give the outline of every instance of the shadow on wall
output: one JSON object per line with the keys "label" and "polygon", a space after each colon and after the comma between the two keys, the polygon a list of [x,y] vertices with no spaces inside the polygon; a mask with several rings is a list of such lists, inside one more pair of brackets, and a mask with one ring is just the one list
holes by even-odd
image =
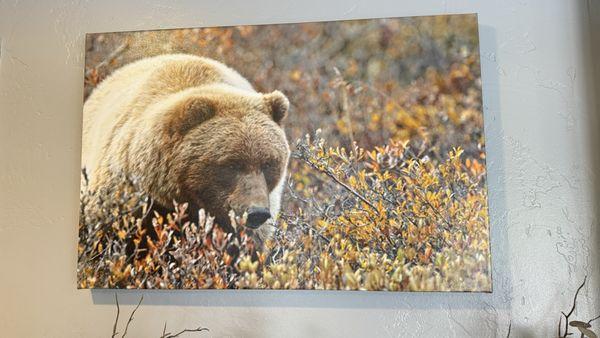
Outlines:
{"label": "shadow on wall", "polygon": [[278,308],[328,308],[365,309],[434,309],[445,308],[449,310],[456,309],[464,309],[481,308],[492,306],[494,295],[486,293],[434,292],[393,292],[359,291],[295,290],[118,290],[96,289],[91,291],[93,302],[98,305],[115,305],[115,292],[119,298],[119,304],[136,305],[143,294],[144,298],[143,305],[230,307],[265,308],[273,307]]}
{"label": "shadow on wall", "polygon": [[492,267],[493,273],[493,294],[481,293],[433,292],[424,293],[388,292],[334,291],[292,290],[281,291],[271,290],[117,290],[95,289],[90,291],[94,304],[112,305],[115,301],[115,293],[118,293],[120,304],[136,305],[143,294],[145,305],[157,305],[247,307],[354,308],[399,309],[445,309],[450,312],[454,309],[480,309],[484,311],[487,322],[502,326],[491,329],[504,333],[504,325],[508,328],[508,322],[503,323],[500,311],[510,310],[510,296],[512,288],[512,279],[510,275],[508,235],[506,225],[505,177],[503,151],[503,136],[500,112],[500,107],[496,33],[494,28],[487,26],[480,26],[480,50],[483,85],[483,105],[486,141],[491,235]]}

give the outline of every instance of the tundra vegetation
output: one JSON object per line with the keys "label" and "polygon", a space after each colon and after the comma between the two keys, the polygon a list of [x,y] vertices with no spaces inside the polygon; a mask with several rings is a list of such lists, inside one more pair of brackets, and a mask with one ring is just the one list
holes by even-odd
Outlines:
{"label": "tundra vegetation", "polygon": [[[485,155],[477,24],[473,15],[281,25],[191,29],[87,35],[85,90],[86,97],[103,78],[121,66],[144,57],[167,53],[192,53],[222,61],[248,78],[259,92],[284,91],[293,106],[284,125],[293,151],[276,232],[263,248],[256,247],[241,215],[230,215],[238,231],[227,234],[202,210],[197,223],[189,222],[185,200],[174,203],[175,212],[163,215],[149,211],[149,199],[136,186],[135,178],[123,178],[123,184],[100,192],[89,191],[82,172],[81,206],[78,253],[78,285],[82,288],[254,288],[416,291],[491,291],[491,277]],[[128,255],[127,242],[141,243],[146,235],[141,223],[142,216],[151,217],[158,236],[135,255]]]}

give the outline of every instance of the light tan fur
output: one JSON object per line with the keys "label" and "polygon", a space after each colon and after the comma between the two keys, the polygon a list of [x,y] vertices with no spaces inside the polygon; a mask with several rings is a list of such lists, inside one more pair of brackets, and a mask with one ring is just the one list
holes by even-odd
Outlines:
{"label": "light tan fur", "polygon": [[[82,167],[87,171],[91,190],[109,188],[121,174],[138,181],[143,189],[156,201],[167,208],[173,201],[190,203],[208,211],[224,222],[224,214],[230,208],[239,213],[262,197],[257,194],[266,184],[267,204],[273,217],[279,212],[282,188],[289,156],[289,148],[281,122],[287,112],[289,104],[286,97],[278,91],[267,94],[257,93],[246,79],[230,68],[214,60],[190,55],[174,54],[143,59],[123,67],[104,80],[93,92],[84,105],[83,122]],[[261,237],[267,237],[271,232],[272,220],[260,228]]]}

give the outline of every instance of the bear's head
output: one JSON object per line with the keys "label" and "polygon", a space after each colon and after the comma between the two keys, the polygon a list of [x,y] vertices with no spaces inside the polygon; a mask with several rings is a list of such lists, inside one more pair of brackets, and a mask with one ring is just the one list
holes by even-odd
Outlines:
{"label": "bear's head", "polygon": [[174,163],[169,173],[172,177],[168,179],[176,185],[175,194],[181,201],[189,201],[192,206],[202,208],[215,217],[217,223],[229,231],[233,230],[230,223],[229,211],[233,210],[238,215],[247,214],[246,226],[255,229],[259,227],[278,212],[281,188],[290,154],[289,146],[282,125],[289,108],[289,102],[285,95],[278,91],[266,94],[243,91],[228,87],[213,86],[185,94],[169,113],[169,117],[164,126],[173,139]]}

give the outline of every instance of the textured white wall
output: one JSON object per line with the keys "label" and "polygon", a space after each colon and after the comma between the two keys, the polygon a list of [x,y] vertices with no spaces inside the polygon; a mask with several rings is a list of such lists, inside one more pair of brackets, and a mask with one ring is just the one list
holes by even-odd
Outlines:
{"label": "textured white wall", "polygon": [[[546,337],[554,335],[559,311],[569,307],[573,291],[587,273],[592,279],[580,298],[579,314],[586,318],[600,313],[600,282],[598,209],[600,192],[597,182],[598,166],[598,115],[594,112],[593,71],[600,80],[599,28],[600,8],[598,0],[414,1],[383,0],[223,1],[116,1],[0,1],[0,36],[2,40],[0,67],[0,336],[15,337],[108,337],[115,311],[112,291],[75,290],[75,274],[78,211],[84,33],[89,32],[263,23],[475,12],[479,13],[492,227],[494,293],[490,294],[234,291],[118,292],[127,312],[143,293],[146,300],[129,332],[132,337],[159,336],[165,320],[172,329],[201,324],[210,327],[211,333],[198,336],[231,337],[332,337],[353,336],[376,337],[481,337],[504,336],[512,319],[514,337]],[[593,56],[590,42],[595,38],[595,48]]]}

